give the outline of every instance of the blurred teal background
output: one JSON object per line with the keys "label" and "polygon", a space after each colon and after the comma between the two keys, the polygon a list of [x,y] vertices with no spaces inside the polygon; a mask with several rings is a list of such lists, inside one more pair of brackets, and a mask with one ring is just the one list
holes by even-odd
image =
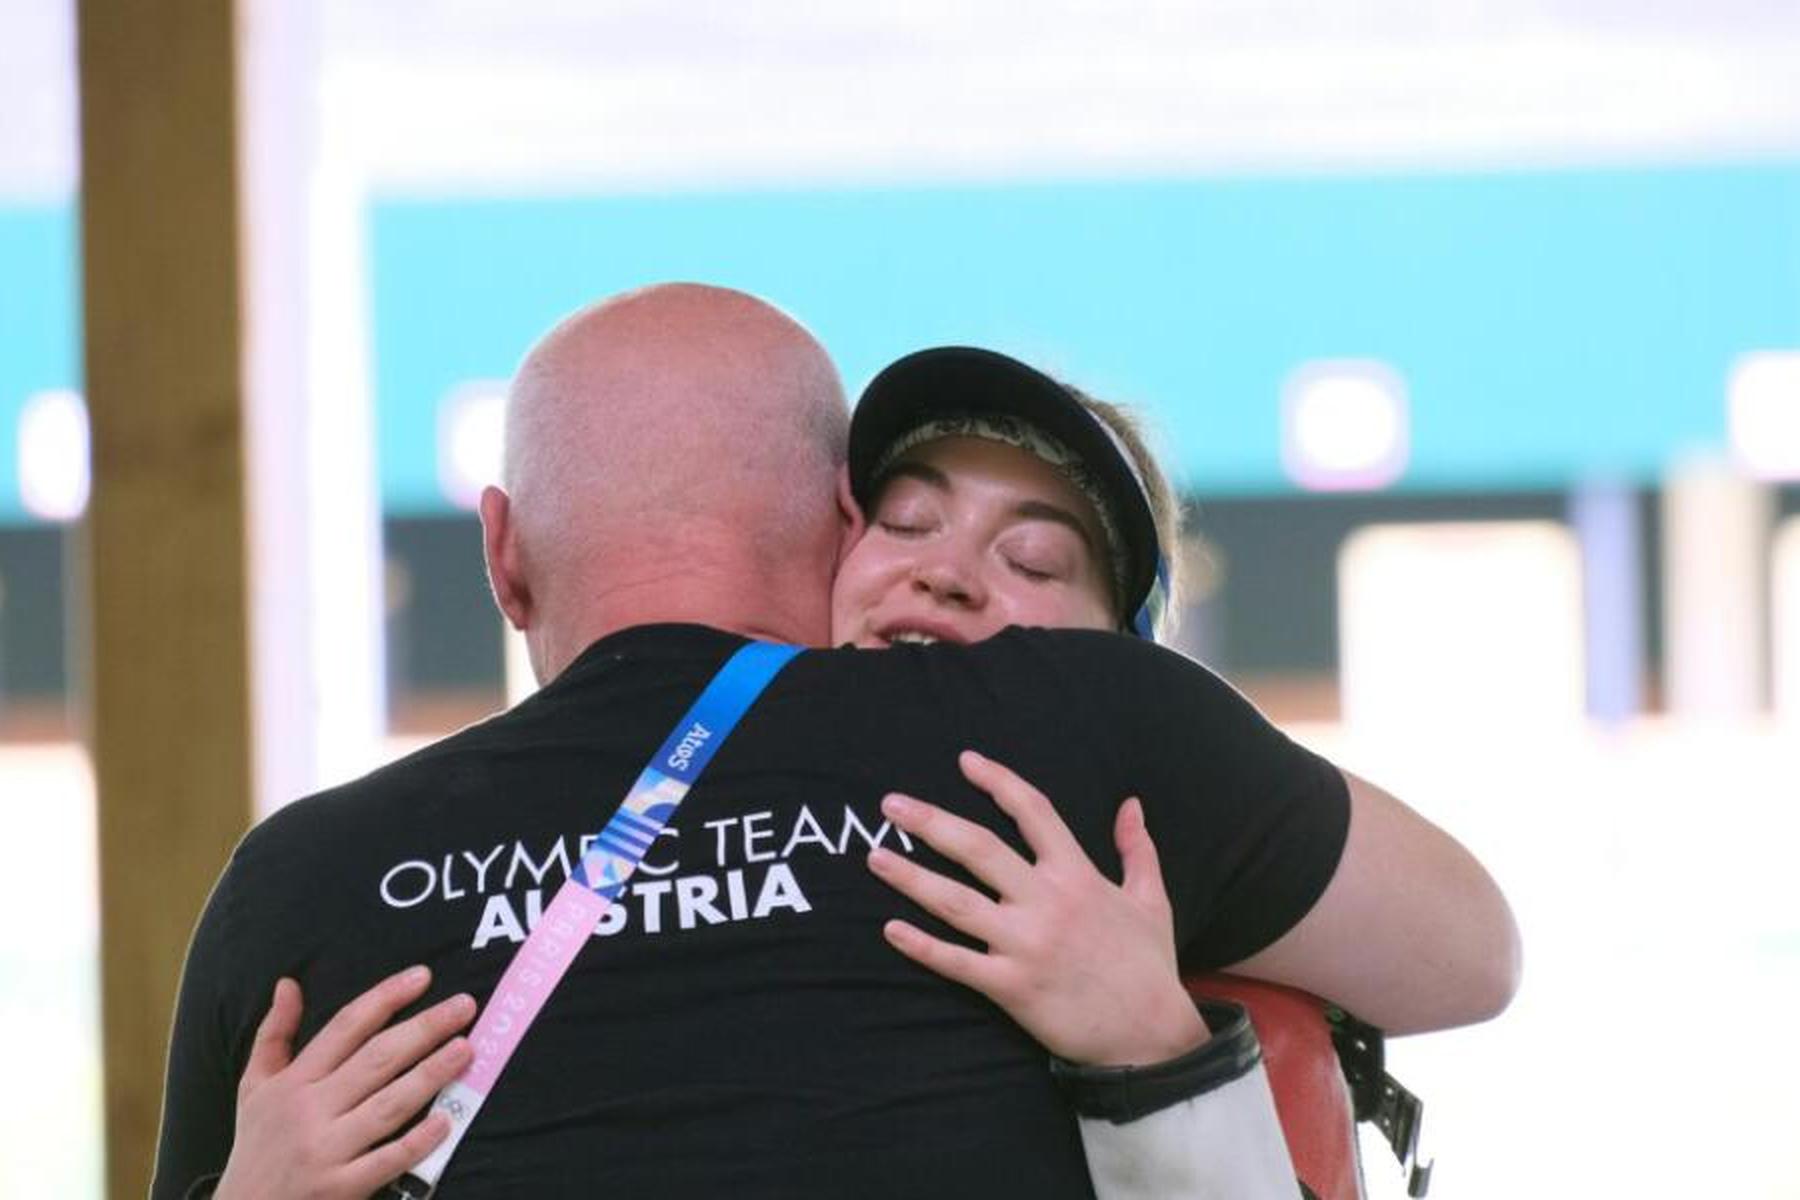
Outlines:
{"label": "blurred teal background", "polygon": [[[530,342],[561,315],[596,297],[646,282],[687,277],[736,286],[775,299],[819,333],[854,390],[888,359],[924,345],[958,341],[995,346],[1041,362],[1096,392],[1146,408],[1183,485],[1202,496],[1290,492],[1280,461],[1279,394],[1287,374],[1311,359],[1378,358],[1402,373],[1411,402],[1412,457],[1400,489],[1434,491],[1559,489],[1597,475],[1650,483],[1687,447],[1724,445],[1726,375],[1739,354],[1800,343],[1800,163],[1708,167],[1005,184],[486,199],[378,197],[367,212],[380,473],[384,510],[395,516],[449,512],[437,485],[437,404],[463,381],[505,378]],[[68,207],[0,207],[0,521],[26,521],[17,489],[16,412],[37,389],[79,386],[74,220]]]}

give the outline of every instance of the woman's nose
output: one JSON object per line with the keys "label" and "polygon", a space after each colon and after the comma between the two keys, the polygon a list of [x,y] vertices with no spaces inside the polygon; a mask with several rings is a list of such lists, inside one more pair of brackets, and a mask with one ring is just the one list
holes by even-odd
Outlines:
{"label": "woman's nose", "polygon": [[961,555],[949,551],[933,555],[917,564],[912,575],[915,590],[929,594],[939,602],[974,608],[985,602],[985,590],[980,583],[979,574]]}

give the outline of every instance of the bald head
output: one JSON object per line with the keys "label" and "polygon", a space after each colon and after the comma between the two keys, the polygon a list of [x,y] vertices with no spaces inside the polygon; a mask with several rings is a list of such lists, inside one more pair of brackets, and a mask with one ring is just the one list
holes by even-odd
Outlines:
{"label": "bald head", "polygon": [[[837,373],[818,342],[789,316],[745,293],[695,284],[667,284],[620,295],[567,318],[531,350],[514,379],[507,412],[504,483],[511,500],[483,523],[504,525],[507,545],[488,547],[497,596],[507,608],[495,552],[507,555],[533,610],[521,624],[529,634],[546,622],[551,642],[590,639],[623,625],[662,620],[693,620],[798,640],[822,640],[826,598],[841,525],[833,497],[846,439],[847,410]],[[547,656],[567,660],[586,643]],[[560,663],[538,663],[540,675],[554,674]]]}

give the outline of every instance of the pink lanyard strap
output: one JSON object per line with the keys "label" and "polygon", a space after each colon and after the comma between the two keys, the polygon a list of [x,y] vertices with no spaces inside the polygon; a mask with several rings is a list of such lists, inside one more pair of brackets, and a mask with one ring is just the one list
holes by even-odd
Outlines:
{"label": "pink lanyard strap", "polygon": [[801,649],[793,646],[752,641],[733,654],[670,733],[511,960],[470,1036],[476,1057],[463,1074],[440,1092],[432,1108],[450,1117],[451,1133],[412,1170],[390,1185],[390,1193],[418,1200],[431,1196],[448,1163],[525,1034],[608,908],[718,749],[770,681]]}

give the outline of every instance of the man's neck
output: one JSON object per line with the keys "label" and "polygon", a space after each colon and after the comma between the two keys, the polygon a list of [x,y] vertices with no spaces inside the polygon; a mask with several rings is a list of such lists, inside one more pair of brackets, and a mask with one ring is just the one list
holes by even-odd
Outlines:
{"label": "man's neck", "polygon": [[534,638],[533,660],[541,679],[553,679],[591,644],[622,629],[648,624],[683,623],[703,625],[758,639],[804,645],[823,645],[829,641],[829,606],[825,596],[776,596],[774,589],[726,572],[708,573],[688,567],[664,574],[645,573],[587,593],[563,612],[548,611]]}

